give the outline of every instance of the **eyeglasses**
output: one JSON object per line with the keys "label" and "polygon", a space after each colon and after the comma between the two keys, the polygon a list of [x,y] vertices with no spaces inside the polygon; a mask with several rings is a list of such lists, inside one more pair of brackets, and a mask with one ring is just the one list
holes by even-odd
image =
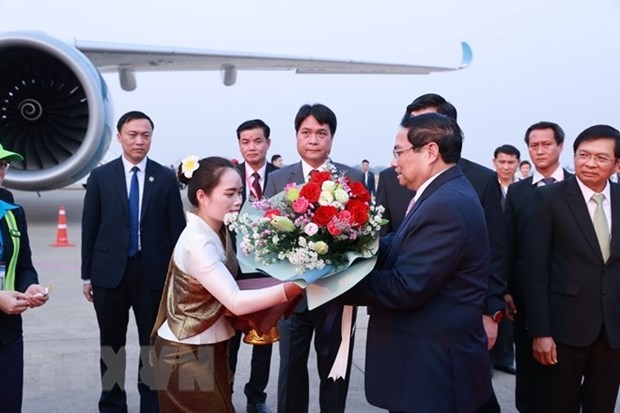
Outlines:
{"label": "eyeglasses", "polygon": [[10,164],[8,162],[4,161],[0,161],[0,169],[5,171],[6,172],[10,168]]}
{"label": "eyeglasses", "polygon": [[415,152],[417,152],[422,148],[428,145],[432,142],[428,142],[428,143],[422,145],[416,146],[412,145],[409,147],[402,149],[393,149],[393,155],[396,160],[399,160],[400,155],[404,152],[411,149]]}
{"label": "eyeglasses", "polygon": [[398,160],[401,154],[406,151],[414,148],[413,144],[412,146],[402,149],[393,149],[393,155],[396,160]]}
{"label": "eyeglasses", "polygon": [[616,158],[610,158],[606,156],[602,155],[594,155],[587,152],[579,152],[575,154],[575,158],[579,161],[584,163],[588,162],[592,159],[594,159],[594,162],[601,165],[610,163],[615,161]]}

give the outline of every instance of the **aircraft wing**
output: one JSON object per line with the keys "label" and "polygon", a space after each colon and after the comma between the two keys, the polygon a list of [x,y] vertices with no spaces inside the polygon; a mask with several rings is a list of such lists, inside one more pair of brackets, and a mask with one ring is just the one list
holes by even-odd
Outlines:
{"label": "aircraft wing", "polygon": [[24,161],[12,163],[12,170],[5,180],[7,186],[15,189],[39,191],[62,187],[77,181],[88,174],[100,161],[108,150],[114,128],[113,110],[108,88],[100,72],[117,72],[122,90],[129,91],[137,89],[136,72],[219,70],[225,85],[229,86],[235,83],[238,70],[293,70],[298,73],[335,74],[423,74],[464,69],[472,60],[471,48],[462,42],[463,54],[461,64],[450,67],[370,62],[260,54],[228,52],[214,50],[121,44],[75,40],[67,42],[37,31],[0,32],[0,95],[3,99],[0,109],[0,141],[5,148],[24,154]]}
{"label": "aircraft wing", "polygon": [[124,69],[135,71],[189,71],[212,70],[293,70],[297,73],[328,74],[427,74],[433,72],[451,71],[465,68],[472,62],[472,49],[466,42],[462,42],[462,60],[459,66],[448,67],[385,63],[327,59],[264,54],[244,53],[204,49],[182,48],[158,46],[146,46],[75,40],[75,47],[88,57],[100,72],[117,72]]}

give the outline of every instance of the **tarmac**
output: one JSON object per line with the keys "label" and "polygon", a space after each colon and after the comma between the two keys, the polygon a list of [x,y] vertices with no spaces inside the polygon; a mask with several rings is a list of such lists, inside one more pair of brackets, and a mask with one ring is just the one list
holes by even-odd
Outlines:
{"label": "tarmac", "polygon": [[[96,412],[100,392],[99,369],[99,334],[93,306],[82,296],[82,282],[80,276],[80,243],[82,204],[85,190],[80,186],[40,193],[13,191],[17,203],[22,204],[27,214],[28,228],[34,264],[39,274],[40,284],[53,286],[46,306],[24,312],[25,373],[23,413],[69,413]],[[357,329],[346,411],[360,413],[385,411],[369,405],[364,396],[364,365],[367,318],[365,308],[359,308]],[[126,386],[129,412],[139,412],[139,397],[136,386],[138,359],[138,342],[135,322],[131,318],[127,338],[127,357]],[[246,402],[242,389],[249,376],[251,347],[242,343],[240,351],[233,400],[237,412],[245,412]],[[493,378],[493,385],[503,412],[509,413],[518,412],[514,407],[514,376],[496,371]],[[275,413],[278,369],[278,350],[276,345],[273,352],[269,384],[267,390],[267,404]],[[309,362],[310,390],[309,412],[318,412],[318,376],[316,372],[316,360],[312,350]],[[60,205],[65,206],[68,240],[73,246],[53,247],[57,237],[58,212]],[[620,404],[616,404],[615,413],[620,413]]]}

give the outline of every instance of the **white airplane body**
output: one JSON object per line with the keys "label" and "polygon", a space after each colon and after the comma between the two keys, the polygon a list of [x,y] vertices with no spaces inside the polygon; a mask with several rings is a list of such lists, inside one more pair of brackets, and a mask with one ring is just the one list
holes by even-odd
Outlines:
{"label": "white airplane body", "polygon": [[100,73],[118,72],[121,89],[131,91],[137,88],[136,72],[173,71],[220,71],[224,85],[233,86],[239,70],[292,70],[300,74],[422,74],[459,70],[467,67],[472,59],[472,52],[467,43],[462,43],[463,55],[460,65],[452,67],[381,63],[233,52],[202,49],[136,45],[76,40],[69,44],[41,32],[8,32],[0,34],[0,141],[4,147],[24,155],[24,161],[15,164],[5,181],[7,187],[23,190],[39,191],[63,187],[82,179],[100,162],[108,149],[113,131],[112,108],[108,89]]}

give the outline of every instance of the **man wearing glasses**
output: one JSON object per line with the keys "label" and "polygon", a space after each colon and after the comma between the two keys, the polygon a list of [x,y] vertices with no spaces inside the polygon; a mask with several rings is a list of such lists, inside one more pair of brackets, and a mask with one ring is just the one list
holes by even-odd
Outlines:
{"label": "man wearing glasses", "polygon": [[580,133],[573,144],[575,175],[557,184],[539,188],[535,193],[532,205],[532,220],[528,229],[528,276],[525,280],[525,302],[527,317],[528,333],[533,337],[532,352],[540,367],[539,412],[614,412],[620,381],[620,243],[620,191],[620,187],[608,180],[620,165],[620,131],[606,125],[595,125]]}
{"label": "man wearing glasses", "polygon": [[[505,306],[503,297],[506,287],[506,271],[505,226],[501,203],[501,189],[495,173],[490,169],[464,158],[460,158],[458,164],[466,178],[474,188],[484,211],[488,237],[491,245],[490,268],[487,296],[484,310],[483,321],[488,340],[488,349],[493,348],[497,337],[498,325],[503,319]],[[380,173],[379,188],[377,192],[377,202],[386,208],[385,216],[397,223],[401,221],[405,211],[405,206],[415,193],[399,186],[392,167]],[[407,106],[403,121],[410,116],[417,116],[427,113],[439,113],[457,121],[457,109],[441,95],[430,93],[420,96]],[[480,408],[479,413],[496,413],[500,411],[499,403],[493,393],[488,402]],[[396,231],[399,227],[393,226],[390,231]]]}
{"label": "man wearing glasses", "polygon": [[487,339],[482,321],[489,273],[489,240],[485,230],[484,212],[477,195],[457,164],[460,157],[463,138],[462,131],[452,118],[434,113],[404,118],[395,141],[392,164],[400,184],[415,192],[403,221],[397,231],[382,238],[378,264],[360,283],[342,297],[344,302],[371,306],[367,337],[365,390],[368,403],[393,412],[472,412],[492,395]]}

